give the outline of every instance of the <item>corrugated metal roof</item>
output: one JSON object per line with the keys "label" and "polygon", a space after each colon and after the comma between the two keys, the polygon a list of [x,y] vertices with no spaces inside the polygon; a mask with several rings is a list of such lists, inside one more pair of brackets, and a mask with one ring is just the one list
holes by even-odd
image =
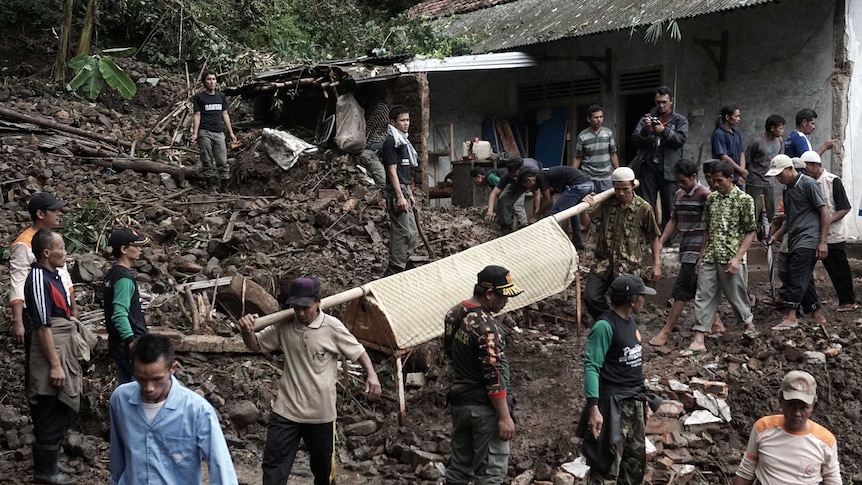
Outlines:
{"label": "corrugated metal roof", "polygon": [[711,13],[775,2],[776,0],[635,0],[519,0],[513,2],[464,13],[445,19],[446,31],[452,34],[468,33],[478,36],[472,52],[488,52],[553,41],[568,37],[575,37],[647,25],[663,20],[688,18]]}

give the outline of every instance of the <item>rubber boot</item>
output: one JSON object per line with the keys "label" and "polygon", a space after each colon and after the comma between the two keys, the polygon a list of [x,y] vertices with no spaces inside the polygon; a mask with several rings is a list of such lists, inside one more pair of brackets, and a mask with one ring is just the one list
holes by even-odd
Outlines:
{"label": "rubber boot", "polygon": [[223,193],[228,191],[230,183],[230,179],[220,179],[219,191]]}
{"label": "rubber boot", "polygon": [[391,263],[389,263],[386,269],[383,274],[383,278],[384,277],[390,276],[394,274],[399,273],[405,270],[405,268],[401,268]]}
{"label": "rubber boot", "polygon": [[76,480],[60,471],[57,466],[59,459],[60,445],[46,445],[35,443],[33,449],[34,483],[54,485],[74,485]]}

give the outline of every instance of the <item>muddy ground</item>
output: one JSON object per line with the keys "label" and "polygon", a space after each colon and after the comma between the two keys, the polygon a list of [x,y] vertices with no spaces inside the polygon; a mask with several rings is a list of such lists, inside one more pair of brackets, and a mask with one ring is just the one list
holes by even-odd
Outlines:
{"label": "muddy ground", "polygon": [[[2,237],[7,245],[28,224],[24,201],[35,191],[50,190],[73,205],[64,234],[83,225],[103,237],[113,224],[132,224],[157,240],[136,268],[142,285],[158,305],[148,311],[149,323],[189,332],[189,314],[172,285],[232,274],[248,275],[276,296],[284,282],[303,273],[320,275],[327,295],[368,281],[380,275],[386,262],[387,223],[382,201],[375,189],[365,186],[350,158],[330,151],[304,158],[291,172],[281,172],[259,148],[256,128],[248,124],[250,105],[240,105],[233,115],[237,133],[246,137],[242,147],[232,153],[234,186],[227,194],[212,193],[196,180],[177,181],[129,170],[115,174],[68,156],[61,149],[46,147],[25,131],[3,131],[0,158],[4,180],[23,180],[3,185]],[[853,425],[862,417],[862,388],[855,365],[862,355],[858,337],[862,311],[839,314],[832,286],[819,269],[817,284],[830,322],[823,328],[804,321],[799,330],[777,335],[768,329],[781,318],[773,308],[760,304],[754,309],[758,337],[745,337],[726,303],[720,308],[729,332],[708,342],[709,352],[693,358],[680,358],[676,351],[688,344],[693,316],[690,307],[666,348],[645,347],[646,374],[654,387],[667,387],[668,378],[686,382],[697,376],[727,383],[732,422],[679,430],[691,438],[686,445],[671,437],[649,461],[648,483],[729,483],[754,420],[777,411],[776,393],[781,376],[792,368],[806,369],[818,379],[820,400],[812,418],[836,433],[845,481],[862,480],[862,443]],[[512,444],[509,478],[533,476],[550,482],[559,465],[578,457],[574,426],[584,402],[582,372],[585,331],[576,328],[574,289],[536,304],[529,316],[520,311],[505,315],[505,323],[511,329],[508,352],[518,404],[518,433]],[[361,379],[354,379],[341,390],[339,429],[339,483],[439,483],[439,462],[446,462],[449,422],[445,400],[449,371],[432,344],[425,385],[407,391],[408,425],[398,427],[393,358],[372,351],[387,397],[374,403],[366,401],[359,390]],[[129,103],[108,95],[94,105],[46,86],[51,59],[46,56],[24,56],[7,43],[2,64],[6,78],[0,96],[5,106],[151,144],[164,144],[174,125],[157,132],[150,131],[184,95],[185,80],[132,61],[126,68],[163,80]],[[242,483],[258,483],[265,427],[281,363],[249,354],[181,354],[180,380],[209,399],[219,411]],[[84,406],[66,450],[82,483],[104,483],[109,475],[107,402],[115,383],[109,357],[99,352],[85,384]],[[0,483],[29,483],[31,430],[23,400],[22,349],[2,336],[0,358]],[[497,236],[482,220],[482,208],[424,208],[426,231],[440,258]],[[645,342],[658,332],[668,312],[667,288],[676,274],[667,270],[661,296],[651,298],[639,317]],[[77,285],[81,310],[97,311],[101,306],[97,275]],[[220,306],[206,323],[210,333],[235,334],[230,324],[239,316]],[[69,258],[91,269],[107,269],[111,262],[98,251],[81,249]],[[197,155],[182,148],[156,159],[193,168]],[[804,362],[803,351],[823,351],[840,343],[841,351],[817,365]],[[761,271],[753,266],[752,292],[762,300],[769,290]],[[696,469],[683,476],[660,460],[671,455]],[[290,483],[310,483],[307,463],[301,456]],[[8,298],[8,260],[0,261],[0,298]],[[232,240],[222,243],[229,217],[240,211]],[[590,249],[582,256],[583,274],[589,269]],[[350,197],[360,200],[354,209],[343,209]],[[3,329],[10,320],[9,308],[3,308]],[[664,397],[683,399],[667,389]]]}

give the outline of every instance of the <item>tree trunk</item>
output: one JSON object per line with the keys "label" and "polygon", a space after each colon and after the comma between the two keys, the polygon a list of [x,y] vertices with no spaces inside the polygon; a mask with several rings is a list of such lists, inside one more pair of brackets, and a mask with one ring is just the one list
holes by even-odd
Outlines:
{"label": "tree trunk", "polygon": [[55,82],[61,84],[65,84],[66,80],[67,64],[67,60],[69,48],[69,41],[72,22],[73,8],[74,0],[63,0],[62,22],[59,37],[59,47],[55,64],[54,73]]}
{"label": "tree trunk", "polygon": [[[132,142],[119,139],[113,136],[101,134],[59,123],[51,119],[38,116],[23,112],[10,108],[0,106],[0,118],[30,123],[83,137],[121,146],[125,148],[131,148]],[[139,145],[138,150],[146,150],[151,149],[148,147],[140,147]]]}
{"label": "tree trunk", "polygon": [[93,29],[93,24],[94,14],[97,7],[97,0],[88,0],[86,12],[77,52],[77,56],[86,55],[90,55],[91,40]]}

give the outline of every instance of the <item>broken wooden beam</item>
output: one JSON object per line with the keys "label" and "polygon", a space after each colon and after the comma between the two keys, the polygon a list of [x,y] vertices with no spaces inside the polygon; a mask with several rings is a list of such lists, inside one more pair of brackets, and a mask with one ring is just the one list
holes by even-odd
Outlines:
{"label": "broken wooden beam", "polygon": [[95,139],[103,142],[128,148],[132,148],[132,142],[120,139],[116,137],[105,135],[59,123],[51,119],[22,112],[8,107],[0,106],[0,115],[6,119],[26,122],[91,139]]}

